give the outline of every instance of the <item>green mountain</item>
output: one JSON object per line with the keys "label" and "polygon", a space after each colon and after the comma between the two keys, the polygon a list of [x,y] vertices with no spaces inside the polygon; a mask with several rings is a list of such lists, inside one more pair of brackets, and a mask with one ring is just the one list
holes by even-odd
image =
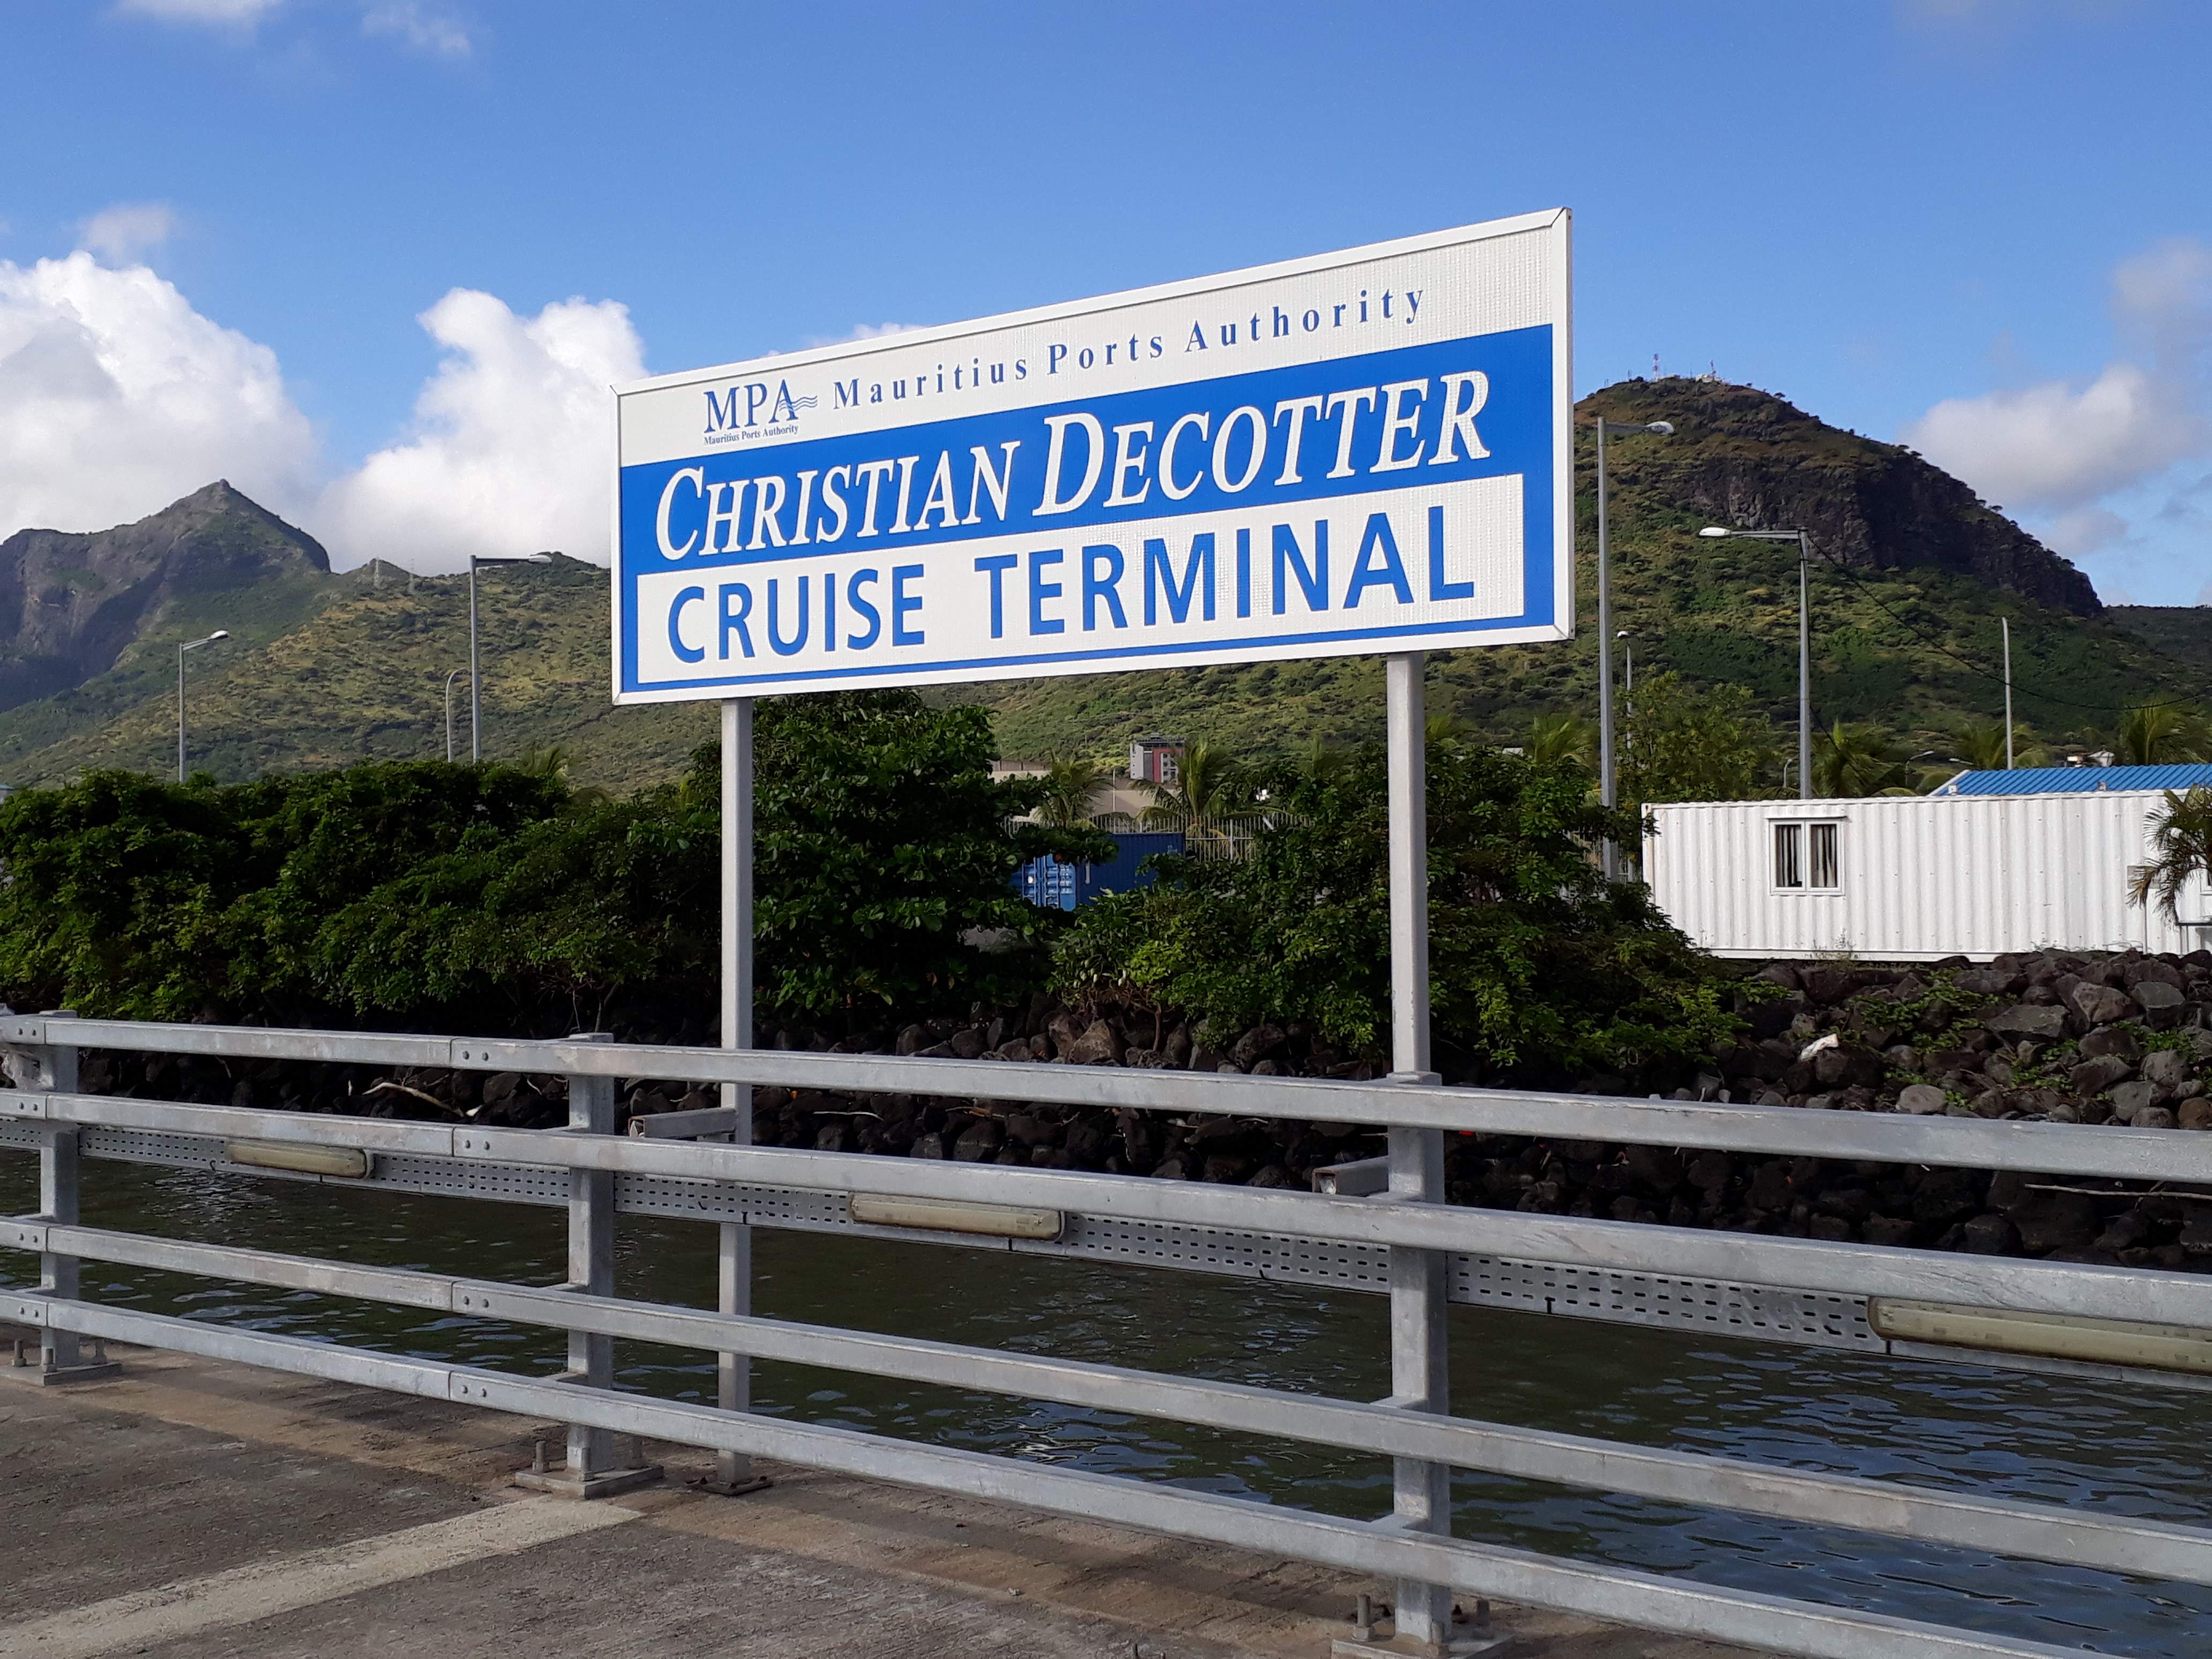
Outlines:
{"label": "green mountain", "polygon": [[[1671,422],[1676,431],[1608,442],[1609,520],[1615,619],[1638,675],[1673,668],[1695,684],[1741,683],[1777,722],[1795,726],[1797,673],[1797,553],[1795,544],[1699,538],[1704,526],[1808,529],[1812,541],[1813,684],[1815,720],[1871,720],[1902,733],[2002,717],[2000,617],[2012,622],[2016,717],[2051,738],[2108,731],[2124,707],[2160,694],[2199,697],[2212,675],[2160,648],[2176,635],[2141,636],[2100,605],[2083,574],[1911,451],[1837,429],[1759,390],[1713,380],[1669,378],[1620,383],[1583,399],[1577,414],[1627,422]],[[1382,714],[1382,669],[1371,658],[994,684],[978,692],[994,709],[1006,752],[1032,757],[1064,746],[1106,755],[1147,730],[1212,738],[1239,750],[1379,737]],[[1586,441],[1577,471],[1580,635],[1571,643],[1458,652],[1437,658],[1430,669],[1430,700],[1498,741],[1521,742],[1536,714],[1596,708],[1595,487]]]}
{"label": "green mountain", "polygon": [[[52,781],[97,765],[166,773],[175,766],[177,644],[225,628],[231,638],[192,653],[187,665],[189,764],[227,780],[370,758],[431,757],[445,753],[445,678],[468,663],[466,577],[414,577],[389,565],[334,574],[319,543],[219,482],[134,525],[90,536],[26,530],[0,544],[0,781],[19,785]],[[675,775],[688,749],[713,733],[713,714],[701,708],[612,709],[608,700],[606,573],[556,554],[547,565],[505,565],[479,573],[483,752],[512,758],[535,746],[562,747],[578,780],[627,788]],[[455,750],[468,753],[468,687],[465,673],[453,683]],[[7,696],[8,690],[44,685],[48,696]]]}
{"label": "green mountain", "polygon": [[2126,629],[2154,645],[2163,654],[2187,666],[2199,684],[2212,684],[2212,605],[2172,607],[2129,605],[2109,607],[2107,614]]}
{"label": "green mountain", "polygon": [[[468,664],[466,576],[409,578],[387,568],[380,585],[366,572],[327,578],[321,601],[299,625],[261,639],[241,637],[192,654],[188,684],[189,764],[226,780],[369,759],[432,758],[447,753],[447,676]],[[557,555],[545,566],[507,565],[479,572],[479,659],[484,683],[481,735],[485,756],[514,759],[535,748],[559,746],[577,781],[627,790],[678,774],[687,751],[714,732],[713,710],[695,705],[615,709],[609,702],[605,571]],[[13,783],[46,782],[98,765],[161,772],[174,767],[177,723],[173,650],[158,652],[167,677],[152,694],[129,696],[110,675],[62,697],[0,714],[0,776]],[[453,678],[450,708],[454,754],[466,759],[470,740],[468,683],[465,671]],[[92,715],[64,725],[58,720],[65,703]]]}
{"label": "green mountain", "polygon": [[[1706,523],[1809,530],[1815,719],[1869,720],[1905,733],[2001,714],[1999,618],[2011,621],[2018,717],[2052,740],[2106,732],[2126,705],[2166,695],[2212,704],[2212,610],[2102,607],[2081,573],[1911,451],[1836,429],[1765,392],[1716,380],[1625,381],[1583,400],[1583,418],[1673,422],[1674,435],[1623,438],[1608,445],[1615,626],[1627,631],[1638,676],[1671,667],[1692,682],[1743,684],[1778,723],[1796,720],[1797,571],[1795,544],[1699,538]],[[89,537],[27,530],[0,544],[0,781],[48,782],[99,764],[162,771],[175,764],[175,644],[225,627],[234,637],[189,659],[191,764],[226,778],[371,758],[443,755],[446,681],[467,659],[465,577],[410,577],[389,566],[334,574],[313,539],[219,483],[139,523]],[[703,704],[613,709],[608,699],[607,574],[557,554],[547,564],[491,568],[480,574],[484,754],[507,757],[558,744],[577,780],[623,789],[672,776],[714,723]],[[1249,750],[1379,736],[1383,707],[1380,662],[1371,657],[952,687],[932,696],[989,705],[1007,756],[1123,753],[1130,738],[1160,730]],[[1595,501],[1586,449],[1577,477],[1582,633],[1567,644],[1459,651],[1432,662],[1430,700],[1498,741],[1519,742],[1538,714],[1595,711]],[[456,750],[467,753],[467,686],[454,681]]]}
{"label": "green mountain", "polygon": [[175,644],[226,627],[242,643],[270,641],[299,626],[340,590],[321,545],[220,480],[138,522],[88,535],[27,528],[0,542],[0,777],[16,777],[25,755],[77,731],[95,728],[173,681]]}

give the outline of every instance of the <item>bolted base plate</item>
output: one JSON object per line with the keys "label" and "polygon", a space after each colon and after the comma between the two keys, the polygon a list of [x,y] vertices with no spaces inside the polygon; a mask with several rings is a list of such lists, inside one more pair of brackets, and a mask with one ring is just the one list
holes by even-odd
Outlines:
{"label": "bolted base plate", "polygon": [[35,1363],[21,1366],[0,1364],[0,1381],[28,1387],[57,1387],[100,1381],[118,1376],[123,1369],[119,1361],[89,1362],[49,1370]]}
{"label": "bolted base plate", "polygon": [[659,1465],[644,1465],[579,1477],[561,1467],[541,1471],[531,1468],[519,1470],[513,1478],[514,1486],[548,1495],[579,1500],[592,1500],[616,1496],[660,1482],[664,1472]]}
{"label": "bolted base plate", "polygon": [[1395,1638],[1358,1640],[1340,1637],[1332,1641],[1331,1659],[1472,1659],[1473,1656],[1496,1654],[1508,1647],[1510,1636],[1492,1632],[1480,1635],[1456,1636],[1441,1649],[1429,1644],[1401,1643]]}

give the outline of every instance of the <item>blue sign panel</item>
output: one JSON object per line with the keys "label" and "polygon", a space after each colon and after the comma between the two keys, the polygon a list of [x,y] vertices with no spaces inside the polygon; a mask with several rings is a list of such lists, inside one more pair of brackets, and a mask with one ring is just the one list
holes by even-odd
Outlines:
{"label": "blue sign panel", "polygon": [[658,701],[1525,641],[1571,634],[1566,216],[1559,213],[1055,309],[659,380],[620,393],[615,588],[617,701]]}

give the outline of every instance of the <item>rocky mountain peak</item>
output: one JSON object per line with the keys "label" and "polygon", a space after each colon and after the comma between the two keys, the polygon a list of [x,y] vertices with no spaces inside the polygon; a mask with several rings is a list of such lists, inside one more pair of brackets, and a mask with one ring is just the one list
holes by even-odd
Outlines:
{"label": "rocky mountain peak", "polygon": [[0,542],[0,709],[68,689],[113,666],[127,648],[149,635],[192,623],[198,612],[227,594],[241,596],[273,580],[313,581],[330,575],[329,555],[316,539],[257,504],[225,480],[218,480],[137,521],[94,533],[27,528]]}
{"label": "rocky mountain peak", "polygon": [[1615,490],[1705,514],[1714,523],[1760,529],[1804,527],[1817,552],[1863,570],[1899,571],[1931,565],[2086,617],[2104,610],[2087,576],[1976,495],[1970,487],[1907,449],[1832,427],[1768,392],[1716,380],[1668,377],[1617,382],[1582,399],[1580,413],[1627,422],[1673,422],[1673,437],[1628,440],[1608,448],[1608,473]]}

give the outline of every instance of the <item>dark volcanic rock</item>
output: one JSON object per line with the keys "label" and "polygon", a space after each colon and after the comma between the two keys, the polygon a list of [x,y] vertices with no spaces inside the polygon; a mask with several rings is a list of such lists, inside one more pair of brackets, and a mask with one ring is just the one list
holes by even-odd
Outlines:
{"label": "dark volcanic rock", "polygon": [[2071,1069],[2069,1079],[2069,1087],[2076,1095],[2091,1096],[2100,1094],[2131,1077],[2135,1069],[2126,1060],[2116,1055],[2103,1055],[2086,1060]]}
{"label": "dark volcanic rock", "polygon": [[2056,1006],[2039,1006],[2021,1003],[2006,1010],[1986,1021],[1986,1028],[1990,1031],[2005,1035],[2052,1038],[2064,1035],[2066,1017],[2064,1011]]}
{"label": "dark volcanic rock", "polygon": [[2032,1192],[2009,1211],[2009,1218],[2018,1231],[2021,1246],[2031,1254],[2040,1255],[2059,1249],[2088,1247],[2100,1231],[2094,1200],[2081,1194],[2047,1191]]}
{"label": "dark volcanic rock", "polygon": [[2148,980],[2137,984],[2132,992],[2133,999],[2142,1007],[2146,1022],[2154,1029],[2166,1029],[2179,1023],[2179,1015],[2186,999],[2182,992],[2172,985],[2157,980]]}
{"label": "dark volcanic rock", "polygon": [[2124,1027],[2105,1027],[2088,1032],[2079,1041],[2078,1050],[2084,1057],[2118,1056],[2132,1065],[2142,1058],[2143,1046],[2135,1033]]}
{"label": "dark volcanic rock", "polygon": [[2135,1012],[2134,1005],[2125,994],[2105,986],[2086,982],[2075,986],[2069,999],[2085,1020],[2094,1025],[2107,1025],[2127,1017]]}

